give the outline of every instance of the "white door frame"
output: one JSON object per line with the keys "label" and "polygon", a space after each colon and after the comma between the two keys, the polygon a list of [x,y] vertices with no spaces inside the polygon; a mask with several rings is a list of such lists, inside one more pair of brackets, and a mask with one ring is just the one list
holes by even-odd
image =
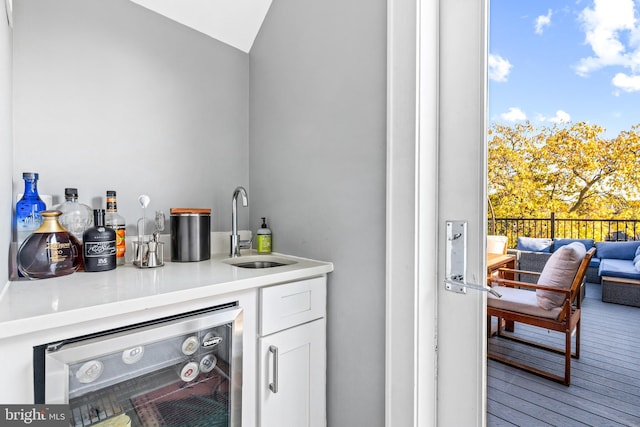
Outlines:
{"label": "white door frame", "polygon": [[[469,221],[469,254],[466,274],[480,283],[485,279],[484,229],[486,222],[486,70],[486,46],[487,0],[388,0],[388,49],[387,222],[385,426],[484,425],[486,409],[486,343],[484,339],[486,296],[472,290],[466,295],[444,294],[442,258],[444,219]],[[458,186],[461,201],[446,192],[457,186],[450,184],[461,170],[475,177],[475,184]],[[468,326],[460,332],[451,320],[451,307],[462,311]],[[463,357],[456,349],[455,336],[465,337]],[[463,153],[457,163],[450,162],[457,153]],[[443,168],[442,163],[451,164],[451,169]],[[459,114],[458,125],[452,118]],[[458,372],[452,365],[462,367]]]}

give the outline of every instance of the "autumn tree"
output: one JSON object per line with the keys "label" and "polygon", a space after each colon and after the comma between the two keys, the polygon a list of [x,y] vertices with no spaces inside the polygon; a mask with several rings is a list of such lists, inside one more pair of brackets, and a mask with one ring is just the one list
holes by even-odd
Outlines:
{"label": "autumn tree", "polygon": [[528,122],[511,126],[496,123],[490,131],[488,149],[489,195],[497,217],[546,217],[553,211],[565,217],[584,218],[640,218],[640,163],[640,124],[612,139],[603,138],[603,127],[582,122],[537,129]]}

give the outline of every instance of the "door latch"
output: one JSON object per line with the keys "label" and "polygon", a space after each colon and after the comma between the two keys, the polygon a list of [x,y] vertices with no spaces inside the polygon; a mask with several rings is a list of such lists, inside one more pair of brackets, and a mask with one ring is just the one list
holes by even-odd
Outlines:
{"label": "door latch", "polygon": [[447,221],[446,226],[445,270],[445,280],[444,278],[445,289],[452,292],[466,294],[467,288],[488,292],[499,298],[502,296],[492,288],[478,284],[467,283],[465,275],[466,274],[467,252],[467,221]]}

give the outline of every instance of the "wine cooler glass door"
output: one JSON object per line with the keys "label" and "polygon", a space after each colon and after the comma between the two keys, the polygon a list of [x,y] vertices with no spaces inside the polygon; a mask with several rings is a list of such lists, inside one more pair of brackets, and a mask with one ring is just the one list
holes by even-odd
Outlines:
{"label": "wine cooler glass door", "polygon": [[156,322],[79,340],[75,339],[48,345],[45,351],[45,378],[44,383],[46,403],[69,403],[72,425],[81,426],[99,425],[103,423],[132,426],[241,426],[242,309],[236,306],[218,310],[185,317],[160,320]]}

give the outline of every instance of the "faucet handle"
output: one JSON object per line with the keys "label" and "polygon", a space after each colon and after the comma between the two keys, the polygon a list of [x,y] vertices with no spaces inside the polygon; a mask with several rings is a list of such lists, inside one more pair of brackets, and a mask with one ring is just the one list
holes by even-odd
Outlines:
{"label": "faucet handle", "polygon": [[239,245],[240,249],[250,249],[252,244],[253,236],[248,240],[239,240]]}
{"label": "faucet handle", "polygon": [[250,249],[252,243],[253,237],[248,240],[240,240],[240,234],[232,234],[230,237],[230,256],[235,257],[240,256],[240,249]]}

